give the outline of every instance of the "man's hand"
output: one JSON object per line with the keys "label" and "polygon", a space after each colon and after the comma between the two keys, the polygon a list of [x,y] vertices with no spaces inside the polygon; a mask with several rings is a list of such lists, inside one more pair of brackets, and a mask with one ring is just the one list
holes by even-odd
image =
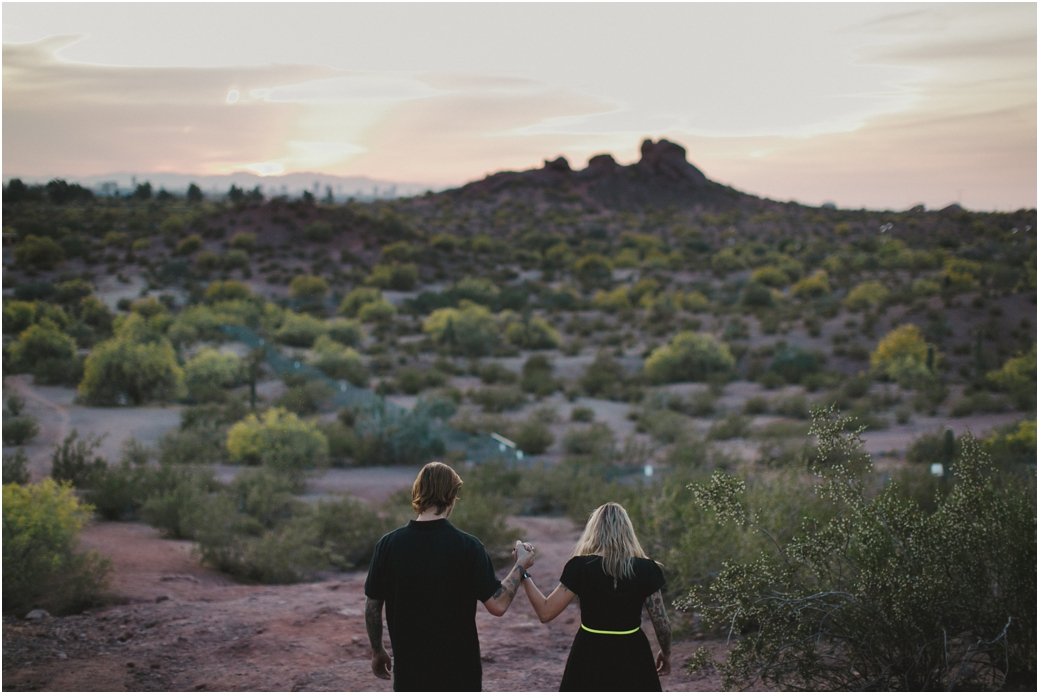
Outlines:
{"label": "man's hand", "polygon": [[656,659],[656,663],[657,675],[662,676],[669,675],[671,670],[670,655],[660,651]]}
{"label": "man's hand", "polygon": [[374,675],[381,679],[387,680],[391,679],[392,664],[390,654],[384,649],[372,653],[371,665]]}

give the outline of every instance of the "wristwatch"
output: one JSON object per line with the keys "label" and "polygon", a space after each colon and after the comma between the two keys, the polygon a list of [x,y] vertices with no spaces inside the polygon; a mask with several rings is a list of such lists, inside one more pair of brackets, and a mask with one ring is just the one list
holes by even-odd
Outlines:
{"label": "wristwatch", "polygon": [[527,579],[531,578],[530,574],[528,573],[526,569],[522,569],[521,580]]}

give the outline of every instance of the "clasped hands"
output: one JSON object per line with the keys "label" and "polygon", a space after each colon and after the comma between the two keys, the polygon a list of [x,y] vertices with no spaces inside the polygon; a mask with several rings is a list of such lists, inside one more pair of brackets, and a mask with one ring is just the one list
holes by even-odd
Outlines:
{"label": "clasped hands", "polygon": [[536,551],[534,547],[531,543],[524,542],[517,540],[512,551],[512,556],[515,563],[519,565],[525,570],[529,569],[535,560],[535,555]]}

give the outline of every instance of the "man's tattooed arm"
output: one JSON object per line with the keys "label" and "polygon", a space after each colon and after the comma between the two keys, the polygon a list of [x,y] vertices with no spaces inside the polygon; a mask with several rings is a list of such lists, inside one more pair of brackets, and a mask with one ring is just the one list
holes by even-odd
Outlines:
{"label": "man's tattooed arm", "polygon": [[384,601],[366,598],[365,609],[365,623],[372,651],[375,652],[386,649],[383,643],[383,627],[382,614]]}
{"label": "man's tattooed arm", "polygon": [[382,633],[383,633],[382,613],[384,601],[366,598],[365,609],[365,623],[370,643],[372,655],[371,660],[371,665],[373,672],[379,679],[391,680],[392,660],[383,643]]}
{"label": "man's tattooed arm", "polygon": [[502,582],[499,588],[489,600],[485,601],[485,605],[490,613],[496,616],[501,616],[505,614],[514,598],[521,582],[524,569],[517,563]]}
{"label": "man's tattooed arm", "polygon": [[655,631],[658,643],[663,654],[668,657],[670,656],[672,630],[666,613],[663,599],[660,591],[657,591],[647,598],[645,604]]}

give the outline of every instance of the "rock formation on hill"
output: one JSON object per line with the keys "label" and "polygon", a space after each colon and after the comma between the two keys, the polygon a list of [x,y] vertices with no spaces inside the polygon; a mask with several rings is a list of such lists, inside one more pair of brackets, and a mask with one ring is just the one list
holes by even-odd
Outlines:
{"label": "rock formation on hill", "polygon": [[517,172],[499,172],[451,192],[462,197],[492,194],[525,188],[554,188],[582,193],[608,208],[631,209],[651,205],[661,207],[671,205],[678,207],[730,208],[743,199],[751,197],[710,180],[686,159],[686,149],[663,138],[655,143],[649,138],[642,143],[640,161],[627,166],[619,165],[609,153],[592,156],[584,170],[574,170],[564,157],[545,161],[543,168]]}

